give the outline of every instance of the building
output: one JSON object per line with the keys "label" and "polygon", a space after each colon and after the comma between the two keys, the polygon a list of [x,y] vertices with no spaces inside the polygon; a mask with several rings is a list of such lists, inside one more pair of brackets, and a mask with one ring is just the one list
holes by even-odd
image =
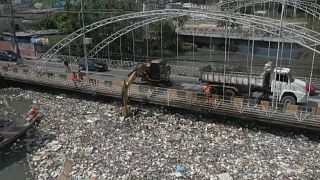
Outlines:
{"label": "building", "polygon": [[23,4],[32,5],[33,4],[32,0],[12,0],[12,3],[16,5],[19,4]]}

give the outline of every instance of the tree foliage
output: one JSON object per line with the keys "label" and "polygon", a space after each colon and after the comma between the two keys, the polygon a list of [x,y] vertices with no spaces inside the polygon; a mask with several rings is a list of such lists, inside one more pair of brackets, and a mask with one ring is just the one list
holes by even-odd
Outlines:
{"label": "tree foliage", "polygon": [[[58,28],[61,32],[68,33],[72,32],[77,29],[81,28],[82,25],[81,20],[81,13],[80,15],[81,7],[81,3],[72,3],[68,0],[63,12],[57,12],[52,16],[43,19],[33,24],[36,29],[47,29]],[[83,3],[85,13],[84,14],[84,18],[85,24],[90,24],[106,17],[103,13],[99,14],[98,12],[105,12],[109,10],[115,11],[113,10],[126,11],[131,11],[136,10],[140,8],[141,4],[135,1],[127,0],[83,0],[84,4]],[[56,1],[53,0],[34,0],[34,2],[39,2],[49,4]],[[87,12],[88,11],[96,14],[93,15]]]}
{"label": "tree foliage", "polygon": [[[106,18],[115,16],[133,11],[142,10],[142,0],[83,0],[84,4],[84,19],[85,25],[91,24],[95,22]],[[70,34],[78,29],[82,28],[81,3],[69,3],[72,1],[67,1],[67,4],[62,12],[56,11],[51,15],[33,24],[35,29],[58,29],[65,34]],[[125,53],[132,54],[133,50],[133,39],[135,39],[135,50],[136,54],[144,52],[146,48],[145,33],[145,28],[141,28],[134,31],[134,33],[129,33],[121,37],[121,44],[119,39],[115,40],[109,47],[110,52]],[[88,50],[92,48],[104,39],[117,31],[126,27],[135,22],[136,20],[132,20],[130,21],[123,21],[106,26],[98,29],[86,34],[86,37],[91,37],[93,41],[92,45],[88,45]],[[163,21],[162,31],[163,35],[163,48],[172,50],[176,49],[177,42],[176,33],[176,22],[173,20]],[[161,43],[161,31],[160,22],[150,25],[150,32],[149,46],[150,52],[157,49],[160,49]],[[83,55],[82,43],[80,39],[75,43],[73,43],[70,51],[76,55]],[[180,17],[178,23],[180,27],[181,27],[187,19]],[[33,0],[37,2],[45,3],[49,4],[53,2],[50,0]],[[183,42],[180,37],[178,44],[181,51]],[[107,12],[117,12],[112,14],[98,12]],[[106,57],[106,53],[98,55]],[[137,20],[141,21],[141,19]]]}

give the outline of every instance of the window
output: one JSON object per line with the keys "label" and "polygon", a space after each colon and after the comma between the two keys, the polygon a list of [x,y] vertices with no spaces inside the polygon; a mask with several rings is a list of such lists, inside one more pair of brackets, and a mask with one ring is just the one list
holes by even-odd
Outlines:
{"label": "window", "polygon": [[277,74],[276,77],[276,81],[287,82],[288,82],[288,75],[286,74]]}

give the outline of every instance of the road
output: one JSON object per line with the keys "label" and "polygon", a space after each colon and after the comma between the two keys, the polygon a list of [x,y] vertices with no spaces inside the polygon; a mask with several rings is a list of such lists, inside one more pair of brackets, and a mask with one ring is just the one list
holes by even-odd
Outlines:
{"label": "road", "polygon": [[[199,83],[198,78],[194,77],[181,76],[177,75],[171,75],[172,86],[168,88],[183,90],[188,90],[200,92],[202,89],[204,85]],[[126,80],[128,77],[128,75],[132,70],[120,68],[108,68],[110,69],[106,72],[89,72],[89,77],[95,79],[110,81],[115,81]],[[65,69],[65,67],[63,63],[55,62],[48,62],[46,66],[44,68],[48,72],[54,73],[58,72],[61,74],[66,74]],[[312,107],[320,107],[320,96],[311,96],[309,99],[308,105]],[[24,62],[24,69],[30,69],[35,65],[37,61],[35,60],[29,60]],[[78,70],[78,65],[76,64],[70,64],[72,71],[77,72]],[[134,81],[138,84],[146,84],[146,82],[142,82],[138,80]],[[40,67],[39,66],[43,63],[38,63],[38,66],[33,69],[37,71]],[[7,62],[0,61],[0,64],[3,65],[7,64]],[[165,85],[161,85],[161,84],[158,86],[163,87],[168,87]]]}
{"label": "road", "polygon": [[[90,78],[105,80],[110,81],[117,81],[121,80],[126,79],[128,78],[128,74],[133,70],[128,69],[118,68],[110,68],[109,66],[109,70],[106,72],[91,72],[90,70],[89,74]],[[173,86],[170,88],[182,89],[180,88],[187,90],[187,89],[200,90],[202,89],[203,85],[199,85],[199,83],[198,78],[192,77],[183,76],[175,75],[171,75],[172,82]],[[63,74],[65,74],[65,67],[63,63],[49,62],[48,62],[46,66],[47,70],[51,72],[59,72]],[[24,63],[26,67],[30,68],[34,65],[36,61],[27,61]],[[77,72],[78,70],[78,65],[76,64],[71,64],[70,66],[72,71]],[[144,83],[138,80],[135,82],[140,83]],[[38,69],[41,67],[38,67],[34,69]],[[39,65],[42,63],[38,63]]]}

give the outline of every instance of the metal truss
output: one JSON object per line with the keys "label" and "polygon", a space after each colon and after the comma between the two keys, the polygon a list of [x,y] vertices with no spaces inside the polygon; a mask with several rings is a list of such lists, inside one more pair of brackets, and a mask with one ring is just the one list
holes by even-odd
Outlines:
{"label": "metal truss", "polygon": [[99,52],[115,40],[124,35],[134,30],[144,26],[148,24],[153,24],[151,23],[157,22],[162,20],[167,19],[178,17],[177,15],[165,15],[161,16],[158,16],[154,18],[144,20],[140,22],[133,24],[122,29],[111,35],[102,41],[97,45],[88,53],[88,57],[93,57]]}
{"label": "metal truss", "polygon": [[[105,39],[95,47],[89,52],[89,57],[92,57],[115,40],[121,36],[133,30],[148,24],[156,22],[161,20],[164,17],[160,17],[158,18],[150,19],[136,23],[124,28],[113,34]],[[292,33],[288,33],[284,35],[286,35],[289,37],[282,37],[283,39],[287,39],[289,43],[290,42],[293,40],[294,36]],[[268,33],[272,34],[274,38],[278,37],[279,39],[279,35],[278,32],[275,33],[267,30]],[[173,18],[177,16],[175,16],[168,16],[164,18]],[[300,39],[303,44],[303,39],[300,38]],[[265,33],[263,36],[267,36]],[[251,26],[254,28],[256,27]],[[262,32],[262,31],[263,30],[259,31]],[[265,29],[264,32],[266,32]],[[226,35],[224,34],[223,34],[224,36]],[[296,40],[298,40],[297,37]],[[252,25],[247,25],[250,26]]]}
{"label": "metal truss", "polygon": [[32,68],[39,67],[37,71],[41,71],[46,63],[56,56],[57,53],[62,49],[75,40],[81,37],[85,34],[92,31],[105,26],[111,24],[122,21],[141,18],[150,18],[154,16],[156,16],[167,15],[171,13],[176,14],[176,12],[174,11],[162,10],[154,10],[156,11],[143,12],[139,12],[127,14],[122,15],[109,18],[93,23],[75,31],[67,36],[52,47],[44,54],[41,56],[40,61],[37,62]]}
{"label": "metal truss", "polygon": [[[303,11],[310,15],[316,17],[314,18],[320,19],[320,5],[313,3],[302,1],[297,1],[295,2],[289,1],[285,3],[286,5],[294,7]],[[243,4],[233,9],[231,9],[231,11],[235,11],[241,8],[251,6],[259,3],[259,1],[252,1],[249,3]],[[271,1],[274,2],[283,3],[281,0],[275,0]],[[262,3],[271,2],[270,0],[265,0],[265,2],[260,2],[260,5]]]}
{"label": "metal truss", "polygon": [[[279,35],[279,31],[282,30],[283,37],[278,37],[289,40],[313,51],[320,53],[315,47],[315,46],[320,44],[320,39],[319,41],[320,33],[296,25],[283,22],[282,28],[281,26],[281,22],[278,20],[257,16],[245,14],[230,12],[211,12],[200,10],[169,9],[149,11],[127,14],[109,18],[94,23],[86,26],[84,29],[80,29],[69,35],[52,47],[49,51],[45,53],[34,67],[38,66],[38,63],[42,63],[39,70],[40,71],[47,62],[53,57],[63,48],[73,41],[80,37],[84,34],[92,31],[98,28],[117,22],[133,19],[150,18],[166,16],[167,19],[174,17],[181,16],[186,16],[195,18],[199,19],[218,20],[225,21],[229,23],[233,23],[238,24],[256,29],[268,33],[275,35]],[[108,43],[107,40],[103,43]],[[157,20],[160,21],[161,17]],[[108,39],[112,41],[112,38]]]}
{"label": "metal truss", "polygon": [[[315,1],[311,0],[226,0],[216,4],[221,10],[224,7],[228,9],[228,11],[235,11],[244,7],[248,7],[257,4],[263,4],[271,2],[279,3],[294,7],[303,11],[307,13],[316,18],[320,19],[320,5],[313,2]],[[236,7],[231,7],[229,10],[230,5],[236,5]]]}

